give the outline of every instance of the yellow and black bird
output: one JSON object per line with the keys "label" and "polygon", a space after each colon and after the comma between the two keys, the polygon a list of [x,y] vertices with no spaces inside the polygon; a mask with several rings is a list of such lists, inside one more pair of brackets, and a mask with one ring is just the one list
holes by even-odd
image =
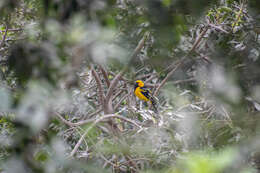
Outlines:
{"label": "yellow and black bird", "polygon": [[138,98],[147,102],[149,102],[150,101],[155,111],[156,112],[157,112],[157,108],[155,99],[152,95],[151,91],[147,88],[144,85],[143,81],[139,80],[138,80],[135,82],[134,93]]}

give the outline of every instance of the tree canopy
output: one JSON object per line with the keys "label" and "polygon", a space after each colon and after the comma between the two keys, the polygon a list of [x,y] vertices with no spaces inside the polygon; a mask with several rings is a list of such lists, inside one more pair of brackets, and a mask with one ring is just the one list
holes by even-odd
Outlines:
{"label": "tree canopy", "polygon": [[[260,171],[260,19],[260,0],[143,0],[68,0],[64,1],[46,0],[1,0],[0,5],[0,163],[0,172],[32,172],[69,172],[158,173],[209,173],[228,172],[255,173]],[[138,99],[134,94],[135,80],[142,80],[156,99],[158,112],[154,110],[151,104]]]}

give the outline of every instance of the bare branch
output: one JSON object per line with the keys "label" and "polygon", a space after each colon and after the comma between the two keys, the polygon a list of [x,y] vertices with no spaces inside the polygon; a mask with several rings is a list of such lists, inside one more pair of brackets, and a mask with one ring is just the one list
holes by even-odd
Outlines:
{"label": "bare branch", "polygon": [[99,96],[100,102],[104,109],[104,103],[105,105],[104,100],[105,100],[104,91],[101,80],[100,79],[100,78],[95,70],[93,66],[92,67],[92,73],[96,81],[98,89]]}
{"label": "bare branch", "polygon": [[[120,80],[126,81],[124,82],[130,83],[131,81],[126,78],[125,79],[122,75],[120,78]],[[117,75],[111,71],[107,72],[114,77]]]}
{"label": "bare branch", "polygon": [[55,112],[53,113],[65,124],[71,127],[71,125],[72,127],[74,123],[72,123],[64,119],[60,114],[61,113]]}
{"label": "bare branch", "polygon": [[113,100],[123,93],[125,91],[127,91],[122,89],[120,90],[115,94],[114,95],[112,100]]}
{"label": "bare branch", "polygon": [[123,101],[130,95],[130,93],[125,95],[124,95],[114,107],[115,110],[118,109],[118,108]]}
{"label": "bare branch", "polygon": [[153,74],[155,75],[151,75],[147,80],[146,78],[145,82],[149,82],[158,77],[158,75],[157,74]]}
{"label": "bare branch", "polygon": [[108,106],[103,110],[107,113],[111,113],[113,112],[112,108],[113,110],[112,105],[112,96],[113,92],[116,87],[117,83],[119,82],[119,78],[123,75],[124,71],[122,71],[118,73],[114,78],[110,84],[110,88],[109,86],[105,100],[105,106]]}
{"label": "bare branch", "polygon": [[144,44],[150,33],[148,32],[147,31],[139,42],[138,45],[135,49],[131,57],[129,64],[131,64],[136,57],[140,52],[141,50],[144,46]]}
{"label": "bare branch", "polygon": [[135,72],[135,76],[136,75],[145,69],[144,68],[143,66],[142,68],[141,68]]}
{"label": "bare branch", "polygon": [[101,72],[103,76],[108,87],[110,86],[110,80],[109,82],[107,71],[100,65],[99,65]]}
{"label": "bare branch", "polygon": [[[78,126],[92,122],[96,119],[93,118],[84,120],[74,123],[73,123],[69,121],[68,121],[61,116],[60,113],[56,112],[53,113],[65,124],[71,127],[74,126]],[[101,108],[96,111],[88,115],[90,117],[99,113],[103,110]]]}
{"label": "bare branch", "polygon": [[191,49],[185,57],[186,57],[195,50],[201,41],[204,35],[205,35],[209,28],[208,24],[207,27],[206,25],[204,31],[201,32],[201,33],[196,40]]}
{"label": "bare branch", "polygon": [[144,158],[135,158],[130,160],[129,160],[122,162],[121,162],[119,166],[123,165],[128,164],[129,161],[137,161],[142,160],[152,162],[154,161],[152,159]]}
{"label": "bare branch", "polygon": [[158,86],[160,85],[158,84],[145,83],[145,86],[149,88],[159,87]]}
{"label": "bare branch", "polygon": [[[8,29],[9,32],[13,32],[22,31],[24,29],[19,28],[21,29],[17,28],[19,29]],[[6,32],[6,30],[0,30],[0,33]]]}
{"label": "bare branch", "polygon": [[214,24],[209,23],[209,26],[216,29],[221,31],[227,34],[230,33],[222,28],[222,27],[214,25]]}
{"label": "bare branch", "polygon": [[163,85],[164,87],[164,85],[171,75],[181,66],[184,61],[182,61],[178,63],[175,67],[175,68],[170,71],[164,79],[159,85],[156,89],[154,93],[154,96],[156,96],[161,88]]}
{"label": "bare branch", "polygon": [[114,158],[111,159],[112,161],[108,160],[105,156],[102,155],[104,154],[99,153],[101,158],[105,161],[104,165],[103,166],[104,169],[108,163],[109,164],[115,167],[117,167],[117,165],[112,162],[113,160]]}
{"label": "bare branch", "polygon": [[8,26],[6,24],[6,27],[4,35],[0,44],[0,48],[3,47],[5,42],[8,30]]}
{"label": "bare branch", "polygon": [[185,55],[175,66],[167,75],[164,79],[159,85],[157,89],[155,91],[154,95],[156,96],[161,88],[163,87],[166,82],[170,77],[184,62],[190,53],[192,53],[197,47],[201,41],[203,37],[206,33],[208,30],[209,26],[207,25],[205,29],[201,33],[196,40],[192,47],[188,53],[188,54]]}
{"label": "bare branch", "polygon": [[173,84],[178,84],[188,82],[192,82],[197,80],[194,78],[188,78],[190,79],[178,80],[173,82]]}
{"label": "bare branch", "polygon": [[[194,78],[188,78],[190,79],[178,80],[172,82],[173,84],[177,84],[189,82],[196,81],[196,79]],[[155,88],[159,86],[159,84],[157,84],[145,83],[145,86],[149,88]]]}
{"label": "bare branch", "polygon": [[236,19],[236,20],[232,25],[232,32],[234,32],[235,27],[238,23],[240,19],[243,14],[244,3],[242,3],[237,16]]}
{"label": "bare branch", "polygon": [[85,137],[92,128],[98,123],[106,119],[113,118],[118,118],[125,121],[130,123],[133,124],[139,128],[141,128],[141,126],[140,126],[135,122],[125,117],[119,115],[113,114],[107,114],[109,115],[105,115],[99,118],[92,121],[93,123],[90,127],[86,129],[86,130],[79,140],[70,154],[70,158],[71,156],[72,158],[77,151],[79,147],[83,141]]}
{"label": "bare branch", "polygon": [[136,77],[136,79],[140,79],[149,77],[157,75],[157,73],[152,72],[152,73],[141,75]]}

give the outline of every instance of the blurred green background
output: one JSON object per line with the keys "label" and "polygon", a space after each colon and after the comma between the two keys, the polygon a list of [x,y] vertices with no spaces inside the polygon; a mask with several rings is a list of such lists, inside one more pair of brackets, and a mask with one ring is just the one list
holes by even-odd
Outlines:
{"label": "blurred green background", "polygon": [[[132,0],[1,0],[0,5],[0,157],[0,172],[38,173],[53,172],[70,172],[157,173],[217,173],[221,172],[252,173],[260,172],[260,20],[260,0],[252,0]],[[140,78],[157,98],[158,113],[154,112],[150,105],[138,100],[134,95],[134,82]]]}

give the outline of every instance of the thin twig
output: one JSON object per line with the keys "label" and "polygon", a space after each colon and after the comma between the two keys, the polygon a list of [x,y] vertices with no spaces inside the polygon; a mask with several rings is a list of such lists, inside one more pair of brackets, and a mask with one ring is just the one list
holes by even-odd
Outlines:
{"label": "thin twig", "polygon": [[196,40],[191,49],[186,56],[193,52],[197,47],[198,45],[201,41],[204,36],[208,30],[209,28],[208,24],[207,27],[206,25],[204,31],[201,32],[201,33]]}
{"label": "thin twig", "polygon": [[[124,82],[130,83],[131,81],[126,78],[125,78],[122,76],[121,75],[120,80],[126,81]],[[111,71],[107,72],[114,77],[117,75],[113,72]]]}
{"label": "thin twig", "polygon": [[[61,116],[60,113],[56,112],[53,113],[65,124],[72,127],[73,126],[78,126],[92,122],[94,122],[92,121],[96,119],[94,118],[88,119],[73,123],[69,121],[68,121]],[[102,109],[98,109],[98,110],[88,115],[90,117],[99,113],[103,110]]]}
{"label": "thin twig", "polygon": [[119,89],[117,93],[115,93],[112,100],[116,99],[116,98],[124,92],[127,90],[125,89]]}
{"label": "thin twig", "polygon": [[145,78],[156,75],[158,74],[153,72],[151,73],[137,76],[136,79],[141,79]]}
{"label": "thin twig", "polygon": [[125,157],[128,162],[129,160],[128,164],[129,163],[131,167],[129,168],[131,168],[136,172],[140,172],[136,163],[135,160],[133,160],[130,156],[126,155]]}
{"label": "thin twig", "polygon": [[120,105],[130,94],[131,93],[124,95],[114,107],[115,110],[117,110]]}
{"label": "thin twig", "polygon": [[118,118],[128,122],[132,124],[133,124],[141,129],[141,126],[140,126],[135,122],[125,117],[115,114],[107,114],[109,115],[105,115],[97,119],[91,121],[93,122],[92,125],[89,126],[79,140],[72,151],[70,155],[70,157],[73,157],[74,155],[77,151],[79,147],[83,141],[85,137],[92,128],[98,123],[106,119],[113,118]]}
{"label": "thin twig", "polygon": [[183,83],[196,81],[196,79],[194,78],[191,78],[182,80],[173,81],[173,84],[178,84]]}
{"label": "thin twig", "polygon": [[234,32],[234,29],[235,27],[238,23],[242,14],[243,14],[244,3],[242,3],[240,9],[236,18],[236,21],[233,23],[232,28],[232,32]]}
{"label": "thin twig", "polygon": [[195,50],[201,41],[204,35],[205,35],[209,28],[208,24],[198,37],[190,50],[175,66],[167,75],[164,79],[159,85],[157,89],[155,91],[154,95],[156,96],[161,88],[163,87],[166,82],[175,71],[183,64],[186,59],[190,54],[191,53]]}
{"label": "thin twig", "polygon": [[145,83],[145,86],[149,88],[154,88],[159,86],[159,84],[157,84]]}
{"label": "thin twig", "polygon": [[143,67],[141,68],[135,72],[135,76],[136,75],[145,69]]}
{"label": "thin twig", "polygon": [[163,85],[164,87],[164,85],[172,74],[183,64],[181,63],[185,61],[181,61],[180,63],[175,66],[175,68],[170,71],[164,79],[159,85],[156,89],[154,93],[154,96],[156,96],[161,88]]}
{"label": "thin twig", "polygon": [[110,81],[109,81],[107,72],[100,64],[99,67],[104,78],[107,85],[108,88],[110,85]]}
{"label": "thin twig", "polygon": [[213,24],[209,23],[209,26],[216,29],[221,31],[227,34],[229,33],[229,32],[220,27]]}
{"label": "thin twig", "polygon": [[6,27],[4,35],[0,44],[0,48],[4,46],[4,44],[7,34],[8,30],[8,26],[6,24]]}
{"label": "thin twig", "polygon": [[135,158],[130,160],[129,160],[122,162],[121,162],[119,166],[127,164],[131,161],[136,161],[143,160],[151,162],[153,162],[153,160],[146,158]]}
{"label": "thin twig", "polygon": [[149,82],[158,77],[158,75],[153,75],[155,76],[152,76],[146,80],[145,79],[145,83],[148,82]]}
{"label": "thin twig", "polygon": [[104,91],[101,80],[100,79],[100,78],[94,68],[92,64],[92,73],[95,79],[97,84],[98,90],[99,95],[100,103],[104,109],[105,106],[104,103],[105,105],[104,100],[105,100]]}
{"label": "thin twig", "polygon": [[144,46],[144,44],[147,38],[149,37],[150,33],[151,32],[146,32],[142,38],[139,42],[137,47],[135,49],[133,53],[129,62],[130,65],[137,56],[140,52],[141,50]]}
{"label": "thin twig", "polygon": [[[105,168],[108,162],[111,166],[117,167],[118,166],[109,160],[104,156],[100,153],[99,153],[101,157],[105,162],[104,166],[102,167]],[[113,162],[113,157],[112,160]]]}
{"label": "thin twig", "polygon": [[112,96],[113,92],[116,87],[117,83],[119,82],[119,78],[123,75],[124,72],[122,71],[118,73],[111,82],[109,87],[107,93],[105,100],[105,106],[108,106],[104,109],[105,113],[111,113],[114,111],[110,109],[114,109],[112,107]]}
{"label": "thin twig", "polygon": [[[24,29],[8,29],[9,33],[10,32],[22,31]],[[0,30],[0,33],[6,32],[6,30]]]}

